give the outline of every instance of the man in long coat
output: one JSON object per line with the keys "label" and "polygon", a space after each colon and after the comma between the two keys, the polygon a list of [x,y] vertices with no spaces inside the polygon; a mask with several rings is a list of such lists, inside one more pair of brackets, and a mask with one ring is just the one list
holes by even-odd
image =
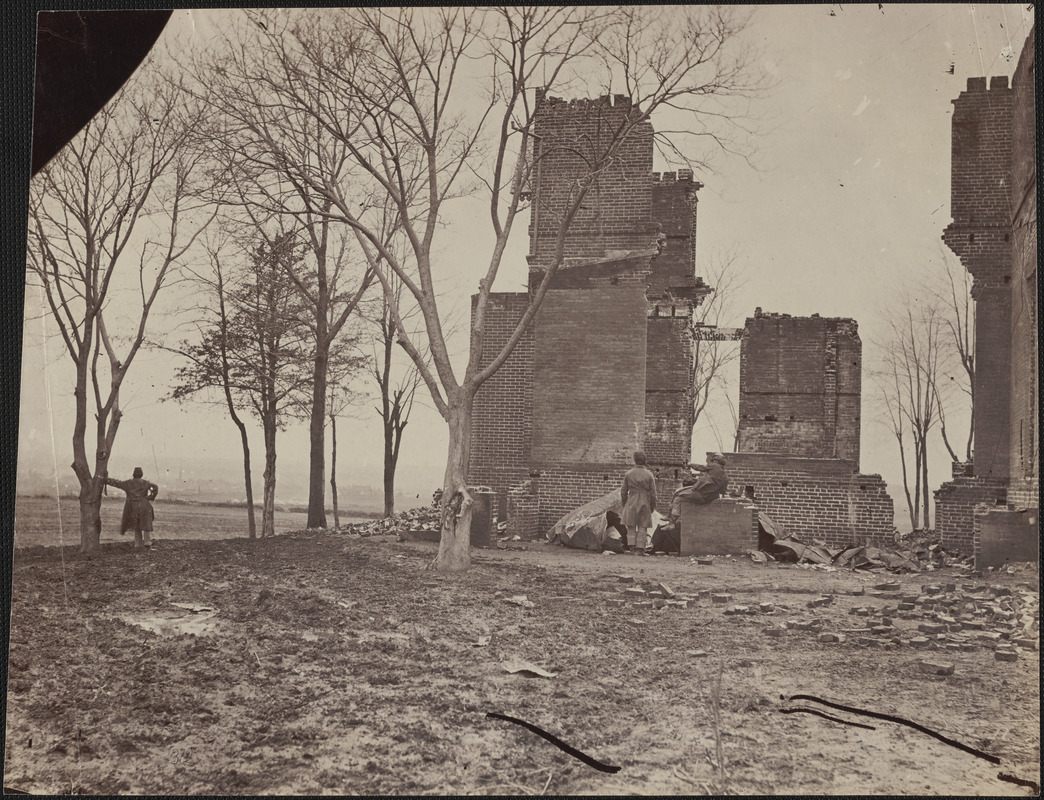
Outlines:
{"label": "man in long coat", "polygon": [[132,479],[122,481],[105,477],[105,484],[121,489],[127,494],[121,521],[121,534],[133,529],[135,537],[134,548],[152,547],[151,533],[153,529],[154,511],[151,502],[158,495],[158,485],[143,479],[143,470],[139,467],[135,467]]}
{"label": "man in long coat", "polygon": [[645,555],[647,533],[652,526],[652,513],[656,507],[656,483],[655,476],[646,466],[646,459],[643,452],[637,451],[633,456],[635,466],[626,473],[621,490],[621,501],[623,506],[622,521],[629,531],[635,531],[633,553],[640,555]]}

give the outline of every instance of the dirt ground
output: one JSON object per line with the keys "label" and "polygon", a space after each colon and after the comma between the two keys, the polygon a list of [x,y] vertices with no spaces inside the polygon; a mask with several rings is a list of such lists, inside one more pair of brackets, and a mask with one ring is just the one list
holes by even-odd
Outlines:
{"label": "dirt ground", "polygon": [[[523,551],[477,550],[469,573],[447,577],[427,570],[435,544],[306,532],[262,540],[162,541],[149,553],[111,543],[91,562],[67,548],[27,548],[14,553],[4,786],[32,793],[151,794],[847,794],[1028,795],[1032,791],[997,779],[1002,772],[1039,783],[1039,660],[1036,648],[1019,648],[1015,662],[998,661],[988,642],[947,649],[945,638],[917,647],[918,626],[939,612],[926,609],[921,585],[954,583],[965,596],[987,597],[1008,590],[1022,621],[1040,582],[1035,568],[978,578],[958,569],[903,576],[809,569],[719,556],[708,566],[675,557],[604,556],[535,543]],[[821,709],[876,728],[871,731],[804,713],[780,713],[794,692],[897,715],[1002,759],[998,766],[904,726]],[[600,773],[523,728],[485,716],[490,710],[529,721],[600,761],[623,767],[615,774]],[[622,594],[625,588],[660,583],[695,600],[687,607]],[[855,608],[892,614],[892,632],[864,635],[850,631],[868,624]],[[548,678],[506,671],[501,662],[524,659],[554,674]],[[951,663],[952,675],[927,674],[918,667],[923,658]],[[897,594],[920,596],[916,612],[896,613]],[[873,586],[893,578],[900,592],[875,595]],[[842,642],[820,642],[820,633],[847,632]],[[524,594],[533,607],[507,602]],[[758,613],[732,614],[742,604]],[[821,595],[833,601],[809,608]]]}

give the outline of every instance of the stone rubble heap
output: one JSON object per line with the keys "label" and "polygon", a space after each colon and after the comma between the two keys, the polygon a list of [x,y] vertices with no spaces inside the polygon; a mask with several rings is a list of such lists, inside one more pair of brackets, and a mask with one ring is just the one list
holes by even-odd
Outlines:
{"label": "stone rubble heap", "polygon": [[[953,653],[992,649],[996,661],[1018,661],[1020,653],[1035,653],[1039,648],[1039,598],[1031,589],[958,582],[925,584],[919,588],[890,581],[851,591],[850,596],[870,598],[877,602],[850,607],[847,612],[854,620],[842,622],[843,611],[833,595],[816,596],[804,603],[811,614],[782,619],[761,629],[764,636],[780,638],[794,631],[811,633],[822,644],[844,643],[869,648],[895,649],[909,647],[922,650]],[[606,600],[609,605],[637,610],[646,607],[663,613],[675,608],[689,608],[706,601],[727,616],[762,618],[789,616],[795,608],[770,601],[735,606],[732,594],[708,589],[686,594],[675,592],[663,583],[638,582],[632,575],[618,575],[622,597]],[[935,674],[953,674],[954,665],[929,659],[921,661],[921,670]]]}

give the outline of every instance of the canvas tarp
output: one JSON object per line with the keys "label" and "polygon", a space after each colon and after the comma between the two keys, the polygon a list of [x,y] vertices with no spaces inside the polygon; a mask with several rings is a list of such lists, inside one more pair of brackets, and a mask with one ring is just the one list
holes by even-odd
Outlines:
{"label": "canvas tarp", "polygon": [[622,551],[622,540],[618,532],[609,526],[606,514],[610,511],[620,514],[622,507],[619,488],[578,508],[559,519],[546,535],[549,543],[557,543],[574,548],[599,551],[605,550]]}

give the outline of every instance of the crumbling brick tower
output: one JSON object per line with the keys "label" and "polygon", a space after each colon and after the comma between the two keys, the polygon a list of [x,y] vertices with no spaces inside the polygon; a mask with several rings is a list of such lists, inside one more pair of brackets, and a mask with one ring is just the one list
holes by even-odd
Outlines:
{"label": "crumbling brick tower", "polygon": [[[545,532],[563,514],[617,487],[635,449],[644,449],[666,492],[672,490],[689,458],[692,425],[690,317],[693,308],[711,289],[695,276],[694,260],[697,190],[691,171],[653,174],[653,128],[648,122],[636,126],[607,168],[598,173],[564,240],[564,259],[531,326],[503,367],[481,388],[476,398],[471,436],[469,482],[493,487],[512,532],[530,536]],[[536,112],[529,265],[531,292],[554,259],[563,213],[578,180],[589,172],[591,153],[602,149],[636,110],[625,96],[567,101],[538,94]],[[528,293],[499,293],[492,296],[482,361],[492,359],[529,303]]]}
{"label": "crumbling brick tower", "polygon": [[[1031,30],[1009,89],[1007,76],[985,77],[968,79],[967,89],[953,102],[951,184],[951,221],[942,238],[973,277],[972,295],[975,301],[975,403],[973,463],[955,465],[954,480],[943,484],[936,493],[936,530],[946,545],[979,555],[986,549],[986,561],[1000,563],[1006,558],[1036,560],[1039,503],[1037,373],[1036,198],[1034,106],[1034,50]],[[988,542],[979,542],[984,525]]]}
{"label": "crumbling brick tower", "polygon": [[821,538],[836,546],[888,538],[893,530],[893,503],[880,476],[859,474],[861,382],[861,345],[855,320],[847,319],[765,314],[758,307],[753,318],[747,318],[741,344],[738,453],[726,456],[731,487],[745,494],[791,533],[805,539]]}

